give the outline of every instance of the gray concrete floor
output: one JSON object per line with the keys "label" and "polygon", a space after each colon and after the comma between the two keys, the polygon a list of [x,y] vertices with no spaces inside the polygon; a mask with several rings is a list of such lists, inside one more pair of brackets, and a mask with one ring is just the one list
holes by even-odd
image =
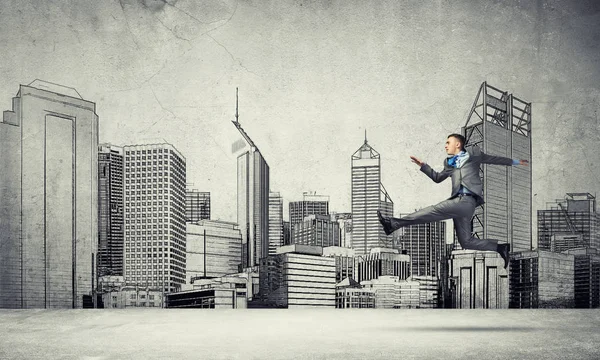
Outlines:
{"label": "gray concrete floor", "polygon": [[0,310],[0,359],[481,359],[600,359],[600,310],[343,310],[339,309],[271,310],[132,309],[122,310],[101,310],[52,311],[36,310]]}

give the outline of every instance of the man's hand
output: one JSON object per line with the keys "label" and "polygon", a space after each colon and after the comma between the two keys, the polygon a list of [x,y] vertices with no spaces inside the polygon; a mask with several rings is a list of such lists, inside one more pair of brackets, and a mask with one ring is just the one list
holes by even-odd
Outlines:
{"label": "man's hand", "polygon": [[413,163],[418,164],[416,165],[422,166],[423,164],[423,162],[414,156],[410,156],[411,159]]}
{"label": "man's hand", "polygon": [[520,160],[519,164],[521,165],[528,166],[529,163],[528,160]]}

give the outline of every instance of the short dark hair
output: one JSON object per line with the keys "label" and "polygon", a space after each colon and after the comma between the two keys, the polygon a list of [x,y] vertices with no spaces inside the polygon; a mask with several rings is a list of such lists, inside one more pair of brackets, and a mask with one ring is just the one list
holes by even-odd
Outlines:
{"label": "short dark hair", "polygon": [[464,150],[466,145],[466,139],[463,135],[455,133],[448,135],[448,137],[446,138],[453,137],[458,140],[461,144],[461,149]]}

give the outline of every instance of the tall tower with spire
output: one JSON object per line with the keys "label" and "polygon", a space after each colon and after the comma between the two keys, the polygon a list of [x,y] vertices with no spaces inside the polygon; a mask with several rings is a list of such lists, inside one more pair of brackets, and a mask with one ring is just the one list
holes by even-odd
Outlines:
{"label": "tall tower with spire", "polygon": [[246,141],[249,149],[237,157],[237,219],[242,235],[242,256],[241,263],[243,268],[251,268],[259,265],[260,259],[268,256],[269,250],[269,166],[256,145],[244,130],[239,122],[237,91],[236,87],[236,120],[232,121]]}
{"label": "tall tower with spire", "polygon": [[366,129],[364,144],[352,155],[351,162],[351,185],[353,230],[352,245],[357,254],[369,254],[371,249],[378,247],[391,247],[392,237],[385,234],[378,221],[377,210],[379,209],[384,216],[393,216],[393,202],[381,182],[380,154],[371,147],[368,143]]}

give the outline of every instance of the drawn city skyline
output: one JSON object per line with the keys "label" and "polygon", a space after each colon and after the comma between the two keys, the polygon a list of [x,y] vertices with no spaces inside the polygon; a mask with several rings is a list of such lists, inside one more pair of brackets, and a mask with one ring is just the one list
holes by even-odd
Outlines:
{"label": "drawn city skyline", "polygon": [[[405,293],[409,306],[420,306],[412,295],[432,290],[429,302],[463,307],[508,308],[509,273],[501,269],[498,254],[480,254],[444,246],[443,238],[425,236],[421,241],[443,242],[432,246],[448,251],[441,257],[429,249],[438,266],[435,273],[422,277],[409,271],[412,256],[418,256],[422,246],[411,249],[383,235],[379,222],[367,217],[377,209],[391,213],[392,203],[380,180],[380,154],[369,145],[365,134],[364,143],[353,156],[353,183],[352,234],[341,249],[341,228],[336,213],[329,214],[329,196],[304,194],[303,202],[290,202],[290,243],[285,242],[283,213],[284,203],[279,193],[270,189],[268,163],[237,119],[233,123],[247,142],[247,148],[239,147],[237,162],[237,222],[187,221],[192,211],[200,212],[201,204],[192,197],[197,190],[187,187],[187,158],[170,144],[132,144],[121,147],[98,144],[96,104],[81,98],[76,89],[36,80],[28,86],[20,86],[11,110],[4,112],[1,130],[4,168],[2,193],[3,263],[3,306],[42,307],[62,307],[71,300],[73,307],[88,307],[87,288],[93,293],[103,274],[122,276],[123,289],[145,285],[164,293],[165,300],[148,302],[154,306],[173,306],[173,295],[180,302],[196,294],[179,291],[194,284],[195,279],[206,280],[207,266],[230,270],[213,272],[234,281],[248,281],[248,300],[288,306],[280,292],[275,299],[268,289],[281,289],[282,275],[265,278],[264,270],[277,275],[279,262],[304,261],[308,266],[322,255],[330,259],[312,269],[319,278],[319,266],[327,266],[333,278],[323,281],[322,286],[333,284],[346,288],[392,286]],[[507,210],[513,200],[524,202],[518,197],[503,197],[502,193],[531,197],[530,172],[492,172],[482,167],[483,186],[495,184],[492,192],[482,194],[491,200],[473,220],[475,235],[489,233],[501,242],[513,243],[518,266],[523,262],[537,264],[531,234],[531,208],[516,205],[519,213],[510,220],[493,220],[498,213]],[[513,95],[491,87],[484,82],[472,109],[481,121],[463,129],[469,146],[483,145],[530,159],[531,114],[514,113],[520,109],[513,104]],[[571,200],[559,204],[555,226],[569,226],[570,234],[547,230],[544,224],[544,251],[538,256],[564,266],[562,283],[573,294],[569,278],[586,275],[579,272],[572,273],[574,258],[587,261],[591,269],[597,266],[597,220],[595,197],[588,193],[586,200]],[[225,246],[207,247],[206,229],[233,226]],[[383,300],[374,289],[369,298],[361,299],[376,306],[396,306],[391,299]],[[343,278],[338,264],[352,258],[353,272]],[[581,211],[589,223],[578,231],[573,223]],[[484,273],[471,263],[483,255],[488,271]],[[510,276],[511,287],[537,280]],[[206,226],[202,236],[196,236],[203,244],[185,243],[199,234],[197,225]],[[511,304],[537,304],[537,297],[527,300],[514,300],[511,292]],[[318,301],[332,306],[335,295],[330,292]],[[558,253],[581,246],[592,247],[590,251],[579,249],[572,253]],[[186,269],[202,274],[202,265],[204,276],[186,276]],[[299,297],[297,304],[310,304],[310,298]],[[508,233],[514,222],[523,229]],[[185,262],[188,255],[196,258],[191,265]],[[249,284],[260,278],[260,289]],[[521,187],[516,193],[511,188],[512,182]],[[91,225],[83,234],[81,223]],[[22,150],[10,154],[11,145]],[[77,297],[70,300],[68,286]],[[103,282],[119,282],[114,278],[105,278]],[[517,100],[528,111],[530,104]],[[571,197],[583,194],[566,193]],[[503,216],[513,216],[513,210]]]}
{"label": "drawn city skyline", "polygon": [[[540,208],[548,201],[563,196],[564,190],[598,192],[598,154],[592,150],[600,135],[597,114],[599,72],[593,61],[594,37],[584,4],[574,3],[560,7],[504,4],[438,4],[434,6],[381,2],[373,8],[366,4],[339,5],[280,3],[261,6],[231,1],[197,7],[182,0],[172,6],[165,3],[124,1],[105,5],[81,2],[71,6],[22,4],[23,11],[9,6],[2,14],[6,40],[1,46],[7,72],[1,73],[0,106],[8,110],[18,84],[26,84],[38,78],[76,88],[85,98],[97,102],[101,143],[127,144],[143,143],[145,138],[165,138],[189,158],[189,177],[198,189],[213,192],[213,218],[236,220],[235,197],[230,191],[235,180],[231,144],[240,138],[230,123],[234,115],[234,87],[240,87],[240,122],[257,143],[272,168],[272,188],[280,191],[285,202],[299,200],[305,190],[331,196],[331,210],[350,211],[350,157],[368,129],[369,142],[382,154],[382,181],[395,204],[395,212],[406,212],[447,196],[446,185],[422,184],[422,176],[409,161],[408,155],[417,155],[436,166],[441,166],[445,136],[463,127],[476,90],[483,80],[533,103],[533,208]],[[542,23],[528,20],[549,17],[562,20]],[[476,29],[494,28],[493,36]],[[66,53],[79,54],[71,57],[57,56]],[[428,193],[427,200],[415,193]]]}

